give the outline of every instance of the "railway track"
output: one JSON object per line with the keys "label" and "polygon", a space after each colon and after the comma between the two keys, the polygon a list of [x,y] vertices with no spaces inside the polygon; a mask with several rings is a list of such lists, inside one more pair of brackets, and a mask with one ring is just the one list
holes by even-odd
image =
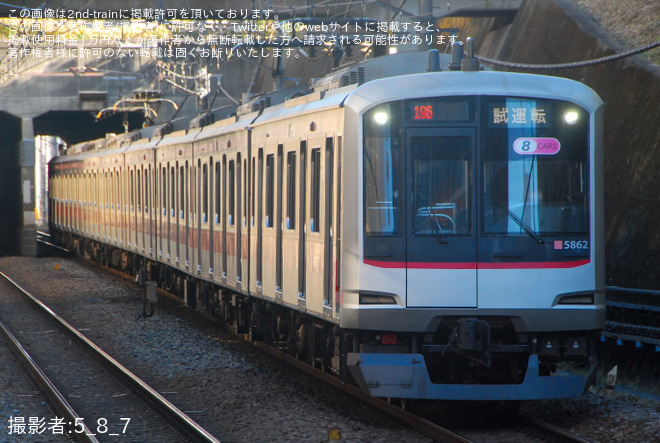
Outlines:
{"label": "railway track", "polygon": [[[469,424],[462,424],[457,432],[451,429],[458,429],[450,424],[443,423],[434,419],[432,414],[419,414],[405,410],[399,402],[395,401],[389,403],[381,399],[368,396],[355,386],[342,383],[337,377],[313,368],[309,365],[292,357],[278,349],[261,342],[251,342],[255,347],[262,351],[271,355],[302,372],[312,375],[346,394],[358,399],[417,432],[428,436],[436,441],[460,442],[483,441],[489,439],[489,434],[495,432],[506,435],[506,440],[527,441],[561,441],[586,442],[587,440],[533,418],[523,417],[505,412],[493,427],[483,430],[476,426],[472,430]],[[180,299],[172,294],[167,297],[180,303]],[[245,341],[250,341],[250,336],[239,334]],[[435,415],[440,416],[446,415],[442,412]],[[132,280],[132,276],[123,276]],[[161,295],[168,295],[161,290]]]}
{"label": "railway track", "polygon": [[58,256],[65,258],[74,258],[75,253],[53,243],[51,241],[50,233],[46,231],[38,230],[37,233],[37,247],[39,257],[51,255]]}
{"label": "railway track", "polygon": [[[436,441],[451,442],[461,442],[484,441],[493,430],[489,429],[484,432],[471,430],[469,426],[461,426],[460,432],[454,431],[451,424],[443,424],[427,415],[420,414],[406,410],[410,403],[402,404],[398,401],[387,402],[367,395],[354,385],[344,384],[335,376],[314,368],[308,364],[290,356],[278,348],[259,341],[250,342],[258,349],[278,359],[302,372],[310,375],[354,398],[364,403],[421,434],[425,435]],[[535,419],[504,413],[503,417],[497,426],[497,432],[506,434],[508,440],[529,441],[567,441],[582,442],[589,441]],[[159,293],[176,302],[181,303],[180,298],[159,290]],[[250,336],[243,334],[236,334],[246,341],[250,341]],[[133,276],[123,275],[127,279],[133,280]],[[445,415],[438,412],[438,416]]]}
{"label": "railway track", "polygon": [[219,440],[198,425],[194,421],[112,358],[35,297],[0,271],[0,292],[4,301],[0,306],[0,317],[4,336],[29,371],[48,400],[56,415],[52,417],[12,417],[14,430],[20,432],[19,423],[33,422],[43,434],[67,436],[77,441],[91,442],[102,441],[133,441],[148,442],[177,441],[214,442]]}

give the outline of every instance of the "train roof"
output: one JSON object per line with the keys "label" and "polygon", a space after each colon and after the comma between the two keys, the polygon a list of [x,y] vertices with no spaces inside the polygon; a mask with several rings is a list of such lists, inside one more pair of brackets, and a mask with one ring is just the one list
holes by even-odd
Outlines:
{"label": "train roof", "polygon": [[263,122],[285,119],[298,112],[317,112],[347,105],[359,114],[381,102],[434,96],[493,95],[525,96],[572,101],[590,112],[598,108],[602,102],[596,93],[581,83],[564,78],[539,75],[484,70],[471,72],[449,70],[451,55],[431,52],[412,52],[374,58],[355,64],[339,68],[324,78],[313,80],[309,86],[298,86],[256,96],[240,106],[232,105],[219,108],[191,119],[183,119],[125,134],[109,135],[104,139],[81,143],[68,150],[67,155],[75,154],[78,158],[86,152],[103,150],[107,153],[112,149],[127,151],[137,149],[147,149],[159,146],[193,142],[205,138],[238,132]]}
{"label": "train roof", "polygon": [[592,112],[602,105],[602,101],[594,91],[585,85],[576,81],[564,78],[532,74],[490,71],[478,71],[470,72],[456,71],[452,72],[412,74],[400,81],[389,79],[378,79],[361,86],[348,96],[344,104],[354,109],[359,113],[382,102],[438,96],[508,95],[514,97],[534,97],[569,101],[577,104],[588,111]]}

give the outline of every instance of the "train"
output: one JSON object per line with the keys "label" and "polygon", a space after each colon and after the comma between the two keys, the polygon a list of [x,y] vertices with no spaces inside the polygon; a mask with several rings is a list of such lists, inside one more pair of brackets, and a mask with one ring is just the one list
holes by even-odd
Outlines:
{"label": "train", "polygon": [[143,268],[151,285],[172,292],[191,308],[220,318],[251,339],[271,343],[311,365],[357,385],[372,396],[408,403],[421,400],[524,400],[578,397],[593,383],[598,363],[596,343],[605,324],[602,122],[603,102],[592,89],[576,81],[553,76],[486,70],[471,56],[458,64],[447,55],[432,51],[394,54],[343,67],[311,83],[253,97],[243,103],[205,113],[184,124],[177,121],[77,144],[49,163],[49,227],[53,241],[112,267],[137,274]]}

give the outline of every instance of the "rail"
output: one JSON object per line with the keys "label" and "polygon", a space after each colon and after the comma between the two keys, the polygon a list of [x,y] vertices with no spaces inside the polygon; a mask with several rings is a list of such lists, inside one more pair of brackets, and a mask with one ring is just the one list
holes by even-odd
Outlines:
{"label": "rail", "polygon": [[51,404],[62,417],[69,423],[75,423],[83,428],[84,432],[71,434],[77,442],[86,443],[98,443],[98,441],[84,422],[74,409],[47,376],[4,323],[0,321],[0,332],[5,338],[15,355],[27,369],[34,380],[39,386]]}
{"label": "rail", "polygon": [[4,278],[41,310],[55,321],[69,336],[113,371],[120,379],[143,397],[147,402],[172,423],[176,425],[180,432],[197,442],[219,442],[219,440],[199,425],[174,405],[108,354],[87,338],[46,305],[4,273],[0,271],[0,277]]}

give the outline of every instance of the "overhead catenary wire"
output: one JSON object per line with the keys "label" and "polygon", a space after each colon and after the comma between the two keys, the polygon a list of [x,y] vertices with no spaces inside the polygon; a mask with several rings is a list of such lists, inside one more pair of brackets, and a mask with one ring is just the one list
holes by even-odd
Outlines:
{"label": "overhead catenary wire", "polygon": [[520,69],[565,69],[586,67],[618,60],[648,51],[655,48],[660,47],[660,40],[648,45],[622,53],[585,61],[555,64],[530,64],[510,62],[492,59],[480,56],[475,56],[480,62],[509,68]]}

